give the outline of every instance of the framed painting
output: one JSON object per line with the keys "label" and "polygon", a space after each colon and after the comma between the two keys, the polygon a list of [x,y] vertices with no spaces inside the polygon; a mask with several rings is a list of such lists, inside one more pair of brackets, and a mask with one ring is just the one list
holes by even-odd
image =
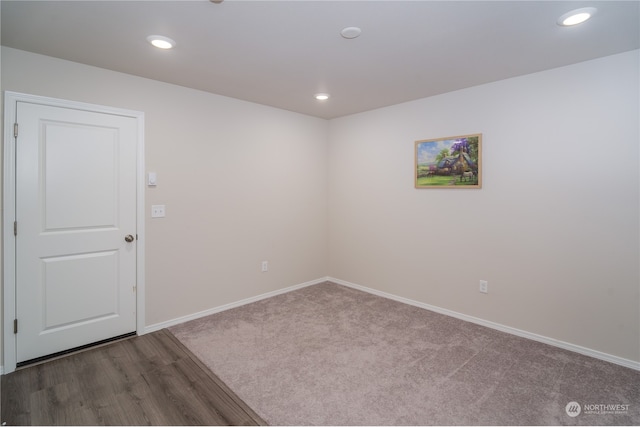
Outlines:
{"label": "framed painting", "polygon": [[480,189],[482,181],[482,163],[481,158],[482,134],[467,135],[441,138],[436,139],[420,140],[415,142],[415,188],[463,188]]}

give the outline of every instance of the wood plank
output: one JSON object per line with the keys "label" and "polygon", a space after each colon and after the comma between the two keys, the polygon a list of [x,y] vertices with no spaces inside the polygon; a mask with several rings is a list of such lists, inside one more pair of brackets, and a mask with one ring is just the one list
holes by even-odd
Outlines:
{"label": "wood plank", "polygon": [[240,399],[169,332],[163,330],[142,336],[130,338],[97,348],[90,349],[33,366],[25,367],[2,377],[1,421],[11,425],[267,425],[264,421]]}

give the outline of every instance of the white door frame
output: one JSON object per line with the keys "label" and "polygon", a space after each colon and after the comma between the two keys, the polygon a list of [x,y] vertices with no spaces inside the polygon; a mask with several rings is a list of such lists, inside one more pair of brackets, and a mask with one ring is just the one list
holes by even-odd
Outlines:
{"label": "white door frame", "polygon": [[16,190],[15,171],[16,159],[14,129],[17,111],[17,102],[21,101],[43,105],[91,111],[101,113],[115,114],[136,119],[138,123],[136,189],[137,194],[136,209],[136,223],[138,238],[136,246],[137,263],[136,268],[137,289],[136,296],[136,330],[139,336],[145,333],[145,237],[144,230],[145,220],[144,197],[145,188],[144,181],[144,112],[135,111],[14,92],[4,91],[4,135],[3,216],[2,228],[3,252],[2,260],[3,264],[3,326],[2,330],[3,356],[3,374],[15,371],[17,363],[16,350],[16,336],[13,329],[16,316],[16,258],[15,237],[13,232],[16,209]]}

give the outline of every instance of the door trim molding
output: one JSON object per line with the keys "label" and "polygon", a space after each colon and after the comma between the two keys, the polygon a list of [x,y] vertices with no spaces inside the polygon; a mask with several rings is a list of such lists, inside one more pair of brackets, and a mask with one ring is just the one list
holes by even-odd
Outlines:
{"label": "door trim molding", "polygon": [[16,123],[17,103],[22,102],[125,116],[136,119],[138,127],[137,141],[136,202],[137,251],[136,278],[137,282],[136,303],[136,331],[139,336],[145,333],[145,203],[144,124],[144,112],[40,96],[8,91],[4,91],[4,128],[3,191],[2,250],[3,272],[2,303],[3,307],[2,324],[2,340],[3,374],[13,372],[16,368],[16,337],[13,331],[13,324],[16,317],[16,269],[15,237],[12,231],[14,226],[16,207],[16,192],[15,169],[16,159],[14,129],[14,123]]}

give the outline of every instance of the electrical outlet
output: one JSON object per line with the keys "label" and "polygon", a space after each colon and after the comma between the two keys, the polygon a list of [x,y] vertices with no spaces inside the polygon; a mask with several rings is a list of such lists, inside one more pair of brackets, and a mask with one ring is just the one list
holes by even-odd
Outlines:
{"label": "electrical outlet", "polygon": [[480,280],[479,285],[479,291],[482,293],[488,293],[488,281],[484,280]]}
{"label": "electrical outlet", "polygon": [[267,272],[268,270],[268,261],[263,261],[261,265],[261,271],[263,272]]}

